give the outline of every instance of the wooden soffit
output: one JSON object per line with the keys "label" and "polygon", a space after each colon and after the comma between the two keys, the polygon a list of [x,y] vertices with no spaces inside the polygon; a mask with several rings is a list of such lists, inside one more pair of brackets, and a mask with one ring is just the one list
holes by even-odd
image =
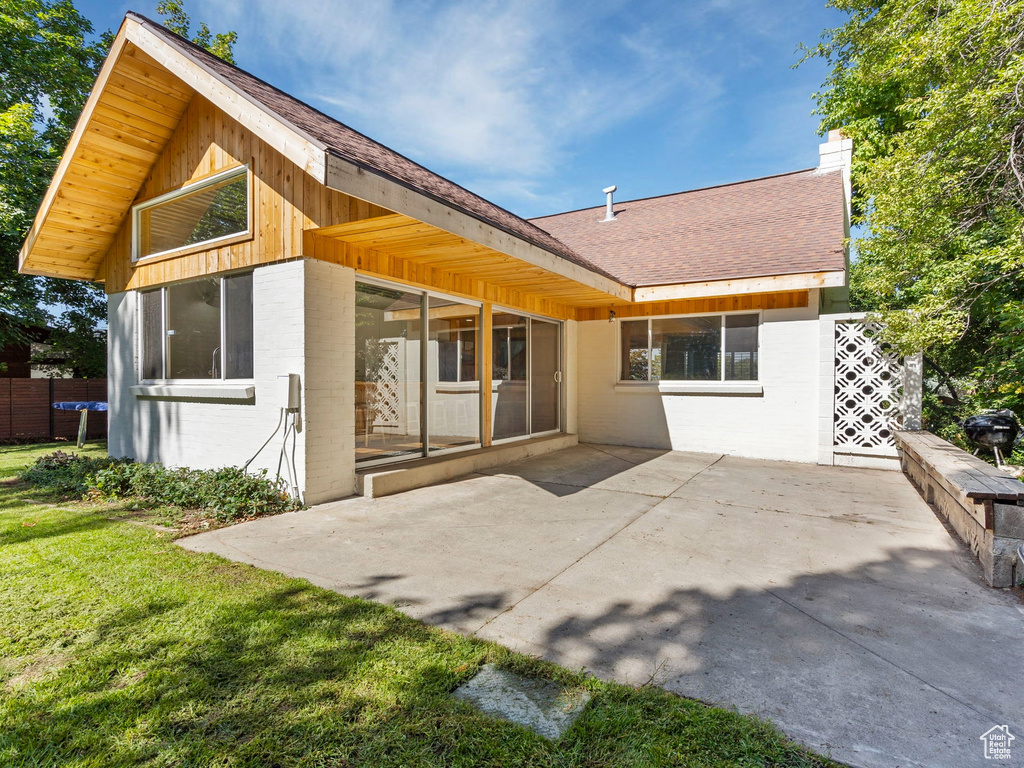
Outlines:
{"label": "wooden soffit", "polygon": [[220,110],[268,143],[323,183],[325,148],[308,139],[243,95],[212,72],[129,16],[124,20],[84,108],[19,255],[19,270],[26,273],[83,280],[102,280],[100,266],[143,183],[167,145],[192,98],[199,92]]}
{"label": "wooden soffit", "polygon": [[311,234],[342,242],[354,249],[376,252],[404,262],[436,269],[568,306],[599,306],[620,300],[617,296],[464,238],[432,225],[402,214],[391,214],[310,230]]}
{"label": "wooden soffit", "polygon": [[27,273],[74,279],[94,280],[100,277],[99,268],[142,184],[165,147],[195,92],[120,35],[89,99],[21,251],[18,269]]}

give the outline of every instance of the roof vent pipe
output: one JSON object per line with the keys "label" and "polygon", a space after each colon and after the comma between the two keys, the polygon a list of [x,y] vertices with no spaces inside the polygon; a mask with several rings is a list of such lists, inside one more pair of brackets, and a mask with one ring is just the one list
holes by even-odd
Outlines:
{"label": "roof vent pipe", "polygon": [[603,191],[606,195],[606,215],[603,220],[604,222],[613,221],[616,219],[613,208],[613,194],[618,188],[614,185],[613,185],[603,189]]}

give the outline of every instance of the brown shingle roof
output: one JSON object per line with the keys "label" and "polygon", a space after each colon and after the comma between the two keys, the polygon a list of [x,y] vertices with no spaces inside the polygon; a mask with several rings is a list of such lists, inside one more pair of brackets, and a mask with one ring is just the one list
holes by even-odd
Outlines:
{"label": "brown shingle roof", "polygon": [[333,153],[368,170],[393,180],[594,272],[612,278],[609,273],[535,225],[446,179],[245,71],[220,59],[157,23],[137,13],[129,12],[127,16],[157,34],[216,77],[248,97]]}
{"label": "brown shingle roof", "polygon": [[525,220],[431,171],[237,67],[227,63],[142,15],[131,12],[127,16],[161,37],[214,76],[329,151],[365,169],[406,186],[594,272],[633,287],[844,269],[844,201],[841,173],[805,171],[616,204],[617,222],[601,224],[605,208],[599,207]]}
{"label": "brown shingle roof", "polygon": [[845,230],[842,174],[838,171],[822,173],[812,169],[652,198],[615,203],[616,221],[603,223],[604,205],[530,220],[578,252],[582,253],[629,286],[646,286],[837,270],[845,269],[844,244]]}

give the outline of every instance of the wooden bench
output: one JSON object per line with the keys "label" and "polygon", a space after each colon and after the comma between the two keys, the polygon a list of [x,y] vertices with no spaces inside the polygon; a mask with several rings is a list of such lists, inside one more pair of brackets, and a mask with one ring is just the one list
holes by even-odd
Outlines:
{"label": "wooden bench", "polygon": [[1008,476],[998,469],[931,433],[923,431],[896,431],[895,436],[903,470],[930,504],[945,518],[981,562],[986,580],[993,586],[1003,587],[1012,586],[1024,575],[1016,551],[1024,542],[1024,483]]}

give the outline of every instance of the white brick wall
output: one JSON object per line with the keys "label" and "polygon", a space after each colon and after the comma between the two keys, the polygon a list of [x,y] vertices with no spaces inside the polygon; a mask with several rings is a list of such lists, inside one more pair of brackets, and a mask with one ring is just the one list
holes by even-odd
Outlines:
{"label": "white brick wall", "polygon": [[[296,465],[305,498],[310,503],[351,494],[354,488],[353,371],[353,340],[354,272],[345,268],[311,260],[297,260],[256,268],[253,280],[254,322],[254,403],[137,398],[128,388],[137,383],[137,293],[111,294],[108,305],[109,448],[111,454],[174,466],[205,468],[244,464],[272,433],[281,413],[276,399],[278,374],[298,373],[302,382],[302,429],[295,442]],[[280,431],[251,466],[275,472],[282,443]]]}
{"label": "white brick wall", "polygon": [[343,497],[355,493],[355,446],[354,442],[355,358],[354,310],[355,302],[355,272],[348,268],[316,260],[306,260],[305,300],[306,360],[304,387],[304,423],[307,457],[305,502],[312,504]]}
{"label": "white brick wall", "polygon": [[[339,498],[355,492],[354,437],[354,324],[355,272],[321,261],[303,259],[257,268],[254,273],[254,366],[255,402],[243,403],[136,398],[128,389],[137,382],[136,293],[113,294],[109,298],[110,454],[180,466],[213,467],[243,464],[274,430],[279,414],[275,388],[278,374],[298,373],[302,380],[302,429],[296,441],[296,464],[307,504]],[[601,321],[565,323],[565,427],[585,441],[724,453],[749,457],[816,462],[825,418],[818,406],[822,396],[822,344],[817,313],[817,295],[813,291],[809,309],[765,311],[760,340],[760,372],[763,395],[640,394],[615,390],[618,377],[618,324]],[[275,471],[282,441],[279,433],[252,466]]]}
{"label": "white brick wall", "polygon": [[563,411],[564,421],[564,431],[570,434],[578,433],[579,424],[578,377],[578,337],[579,323],[574,320],[566,320],[563,325],[563,389],[565,401],[565,406]]}
{"label": "white brick wall", "polygon": [[816,291],[811,294],[810,308],[765,311],[761,328],[759,366],[763,395],[711,395],[643,393],[615,391],[619,362],[617,355],[619,324],[605,320],[578,323],[578,369],[577,380],[579,436],[581,441],[720,453],[757,458],[813,462],[818,460],[819,434],[819,334]]}

